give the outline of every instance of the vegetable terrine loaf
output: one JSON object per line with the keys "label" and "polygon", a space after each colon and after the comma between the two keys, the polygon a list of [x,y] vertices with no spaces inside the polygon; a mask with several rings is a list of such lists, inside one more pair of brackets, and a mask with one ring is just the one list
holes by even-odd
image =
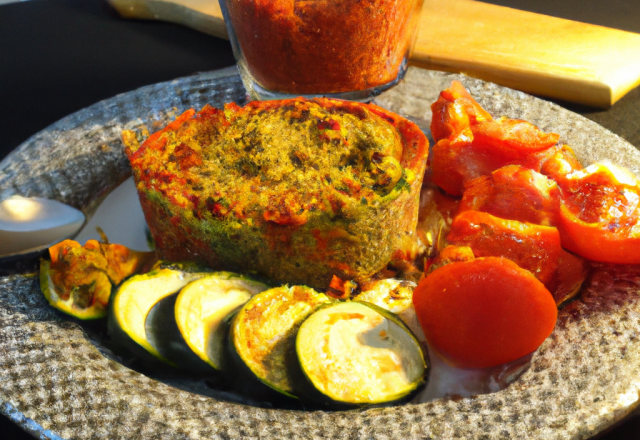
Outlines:
{"label": "vegetable terrine loaf", "polygon": [[391,259],[410,258],[416,247],[416,228],[420,189],[428,152],[428,140],[414,123],[376,106],[322,98],[310,100],[297,98],[280,101],[252,102],[243,107],[230,103],[220,110],[207,106],[198,113],[188,110],[162,130],[152,135],[140,147],[131,131],[123,134],[144,213],[160,256],[170,260],[191,260],[205,263],[214,268],[237,270],[254,270],[274,280],[325,288],[334,274],[344,279],[364,280],[384,267]]}

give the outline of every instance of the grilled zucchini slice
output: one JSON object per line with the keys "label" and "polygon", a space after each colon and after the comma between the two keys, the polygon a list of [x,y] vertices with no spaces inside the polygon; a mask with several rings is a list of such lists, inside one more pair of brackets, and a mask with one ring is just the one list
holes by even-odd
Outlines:
{"label": "grilled zucchini slice", "polygon": [[170,268],[161,266],[148,273],[132,277],[122,284],[111,300],[108,327],[112,340],[135,357],[141,357],[143,361],[147,360],[138,348],[142,348],[156,358],[172,364],[168,359],[160,354],[147,338],[146,323],[147,317],[154,306],[163,299],[178,292],[189,283],[207,275],[207,272],[192,272],[181,269],[188,266],[175,265]]}
{"label": "grilled zucchini slice", "polygon": [[[302,322],[321,305],[330,302],[328,297],[306,286],[282,286],[262,292],[248,301],[233,319],[229,336],[230,340],[229,345],[235,365],[267,386],[289,397],[299,397],[300,391],[298,384],[303,378],[299,372],[299,366],[296,358],[295,343],[297,331]],[[263,391],[256,387],[252,394],[259,394]]]}
{"label": "grilled zucchini slice", "polygon": [[331,304],[316,311],[301,325],[296,338],[296,351],[303,372],[316,390],[324,397],[326,402],[344,405],[368,405],[394,402],[408,395],[424,382],[427,364],[419,342],[397,316],[372,304],[356,301]]}
{"label": "grilled zucchini slice", "polygon": [[268,289],[267,285],[246,276],[228,272],[216,272],[199,279],[188,284],[181,290],[175,302],[175,319],[178,328],[187,345],[198,357],[216,370],[220,370],[223,364],[224,344],[229,322],[226,318],[234,313],[255,295]]}

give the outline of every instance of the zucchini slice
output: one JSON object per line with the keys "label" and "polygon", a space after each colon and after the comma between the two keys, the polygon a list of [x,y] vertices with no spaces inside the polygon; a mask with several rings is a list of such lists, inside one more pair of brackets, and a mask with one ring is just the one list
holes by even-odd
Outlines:
{"label": "zucchini slice", "polygon": [[148,340],[145,325],[147,317],[152,308],[162,299],[176,293],[189,283],[207,275],[207,273],[199,272],[190,272],[159,266],[161,267],[146,274],[138,275],[130,278],[120,286],[111,302],[111,313],[109,319],[110,332],[113,338],[126,345],[126,336],[155,357],[171,364],[171,362],[161,355],[158,351]]}
{"label": "zucchini slice", "polygon": [[296,350],[302,370],[316,390],[332,402],[357,405],[387,403],[401,399],[409,394],[424,382],[427,366],[420,344],[400,319],[387,311],[368,303],[353,301],[337,303],[321,308],[313,314],[301,325],[296,338]]}
{"label": "zucchini slice", "polygon": [[232,321],[230,335],[230,347],[233,357],[243,365],[260,381],[278,392],[291,397],[298,397],[300,390],[296,383],[298,366],[295,349],[296,334],[303,321],[320,306],[330,301],[328,297],[306,286],[283,286],[268,290],[257,295],[244,305]]}
{"label": "zucchini slice", "polygon": [[361,284],[362,292],[352,299],[373,304],[398,316],[409,328],[423,345],[426,348],[426,338],[423,331],[416,314],[412,299],[414,290],[416,286],[415,282],[396,279],[384,279]]}
{"label": "zucchini slice", "polygon": [[102,318],[106,315],[108,300],[112,291],[112,284],[108,276],[102,271],[93,271],[89,280],[85,279],[86,283],[74,287],[70,292],[66,300],[61,297],[52,278],[51,262],[49,260],[41,259],[40,264],[40,286],[43,294],[51,306],[78,319],[85,320]]}
{"label": "zucchini slice", "polygon": [[255,295],[270,288],[267,285],[247,277],[229,272],[216,272],[186,285],[178,295],[175,305],[175,319],[179,330],[189,348],[201,359],[215,369],[221,369],[223,358],[223,350],[228,322],[227,317],[235,312]]}

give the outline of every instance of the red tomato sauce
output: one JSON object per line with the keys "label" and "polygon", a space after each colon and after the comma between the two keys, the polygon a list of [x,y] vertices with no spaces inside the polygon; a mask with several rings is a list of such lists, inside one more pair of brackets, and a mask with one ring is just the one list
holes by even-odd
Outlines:
{"label": "red tomato sauce", "polygon": [[294,94],[317,93],[335,93],[368,89],[391,82],[397,77],[400,67],[412,48],[422,0],[226,0],[227,8],[239,43],[251,73],[261,86],[269,90]]}

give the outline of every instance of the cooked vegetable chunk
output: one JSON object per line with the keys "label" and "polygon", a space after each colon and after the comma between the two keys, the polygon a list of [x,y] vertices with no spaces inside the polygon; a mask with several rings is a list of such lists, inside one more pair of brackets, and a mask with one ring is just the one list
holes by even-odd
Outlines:
{"label": "cooked vegetable chunk", "polygon": [[488,257],[466,262],[448,264],[438,269],[422,280],[414,292],[413,299],[417,314],[430,347],[451,365],[462,368],[485,368],[512,361],[532,352],[549,336],[555,325],[557,314],[555,301],[547,289],[531,273],[505,258]]}
{"label": "cooked vegetable chunk", "polygon": [[452,81],[450,87],[442,91],[439,96],[438,100],[431,105],[432,115],[432,122],[430,127],[433,137],[436,142],[450,137],[456,135],[471,126],[483,121],[489,121],[493,119],[491,115],[482,108],[473,98],[459,81]]}
{"label": "cooked vegetable chunk", "polygon": [[225,319],[246,303],[253,296],[269,288],[268,286],[249,277],[227,272],[216,272],[189,283],[179,292],[175,305],[175,319],[180,332],[188,346],[204,361],[215,369],[221,369],[223,362],[223,350],[226,325]]}
{"label": "cooked vegetable chunk", "polygon": [[589,272],[589,263],[580,257],[563,250],[560,255],[558,267],[555,278],[555,289],[551,290],[557,305],[563,304],[578,294],[582,285],[586,279]]}
{"label": "cooked vegetable chunk", "polygon": [[459,246],[469,246],[476,257],[501,256],[512,260],[521,267],[531,272],[550,289],[554,289],[555,276],[562,250],[559,234],[557,228],[523,223],[517,221],[501,219],[486,213],[474,211],[467,211],[458,215],[454,220],[451,232],[447,238],[449,243]]}
{"label": "cooked vegetable chunk", "polygon": [[[136,346],[141,347],[156,358],[172,363],[161,355],[148,339],[145,324],[150,311],[160,300],[178,292],[190,282],[208,275],[202,272],[193,272],[163,267],[155,269],[148,273],[132,277],[120,286],[113,298],[109,323],[110,333],[113,339],[119,340],[124,345],[130,347],[130,351],[135,351]],[[131,345],[130,341],[136,343]]]}
{"label": "cooked vegetable chunk", "polygon": [[121,245],[101,243],[91,239],[83,246],[72,240],[65,240],[49,248],[51,261],[41,260],[40,271],[40,283],[42,292],[52,306],[79,319],[95,319],[103,317],[107,314],[107,308],[113,285],[117,286],[127,277],[139,271],[154,259],[154,253],[133,251]]}
{"label": "cooked vegetable chunk", "polygon": [[563,246],[569,250],[592,261],[622,264],[640,264],[640,181],[630,172],[613,165],[595,164],[567,175],[560,183],[563,195],[560,210],[559,228]]}
{"label": "cooked vegetable chunk", "polygon": [[296,340],[296,349],[302,370],[316,389],[332,401],[350,404],[371,404],[392,402],[405,396],[424,382],[426,363],[419,343],[397,317],[370,304],[355,301],[337,303],[320,309],[309,317],[300,327]]}
{"label": "cooked vegetable chunk", "polygon": [[281,393],[293,397],[299,397],[300,387],[295,376],[298,366],[295,350],[295,341],[298,330],[303,321],[321,305],[329,302],[329,298],[305,286],[284,286],[265,291],[255,296],[245,304],[232,321],[230,336],[230,347],[238,362],[248,368],[249,372],[263,383]]}
{"label": "cooked vegetable chunk", "polygon": [[574,171],[583,169],[583,167],[576,157],[572,149],[567,145],[559,145],[548,158],[543,165],[540,171],[540,173],[558,182],[562,180],[566,175]]}
{"label": "cooked vegetable chunk", "polygon": [[556,226],[560,195],[560,191],[556,183],[541,174],[518,165],[509,165],[493,172],[489,175],[480,177],[469,182],[465,188],[460,206],[459,212],[472,210],[486,212],[497,217],[548,226]]}
{"label": "cooked vegetable chunk", "polygon": [[431,128],[436,142],[431,163],[434,182],[451,195],[458,196],[463,194],[464,185],[471,180],[486,175],[506,165],[517,164],[539,171],[552,152],[550,148],[558,143],[559,135],[554,133],[545,133],[533,125],[525,121],[502,118],[494,120],[469,96],[460,83],[454,82],[450,89],[443,91],[432,107],[434,113]]}

